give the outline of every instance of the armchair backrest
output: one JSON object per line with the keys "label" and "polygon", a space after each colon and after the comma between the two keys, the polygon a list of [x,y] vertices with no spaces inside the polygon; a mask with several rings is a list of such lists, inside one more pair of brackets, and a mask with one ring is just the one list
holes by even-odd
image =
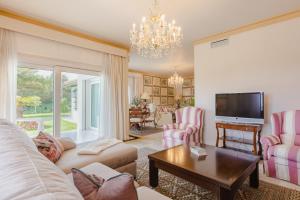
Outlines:
{"label": "armchair backrest", "polygon": [[282,144],[293,145],[295,145],[300,146],[300,110],[295,110],[293,111],[286,111],[277,113],[273,113],[271,117],[272,131],[272,133],[280,138]]}
{"label": "armchair backrest", "polygon": [[195,107],[185,107],[183,108],[177,109],[175,112],[176,119],[176,123],[180,123],[193,125],[197,125],[200,127],[204,126],[203,125],[203,116],[204,112],[202,109]]}

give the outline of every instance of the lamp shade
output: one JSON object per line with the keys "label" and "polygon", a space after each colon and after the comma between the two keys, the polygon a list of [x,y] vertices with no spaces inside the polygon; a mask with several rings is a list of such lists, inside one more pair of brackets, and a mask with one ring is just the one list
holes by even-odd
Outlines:
{"label": "lamp shade", "polygon": [[146,92],[144,92],[141,97],[141,99],[147,100],[150,99],[150,95]]}

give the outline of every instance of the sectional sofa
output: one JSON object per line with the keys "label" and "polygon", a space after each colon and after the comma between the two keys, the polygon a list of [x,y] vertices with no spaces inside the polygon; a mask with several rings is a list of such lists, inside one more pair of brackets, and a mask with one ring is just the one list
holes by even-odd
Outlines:
{"label": "sectional sofa", "polygon": [[[83,198],[73,183],[72,175],[68,174],[70,167],[81,168],[82,171],[100,176],[107,179],[120,173],[115,170],[133,172],[134,176],[136,172],[131,170],[135,169],[136,150],[124,144],[115,147],[115,149],[111,149],[101,155],[83,158],[75,157],[75,150],[66,153],[56,165],[51,162],[39,152],[31,139],[18,127],[4,120],[0,120],[0,189],[1,199],[6,200],[15,200],[19,199],[25,200],[29,199],[40,200],[50,200],[54,199],[59,200],[81,200]],[[139,200],[170,200],[170,199],[148,188],[137,186]],[[114,161],[116,154],[119,154],[119,160]],[[123,150],[123,155],[119,152]],[[128,154],[124,152],[132,152]],[[105,165],[111,166],[111,168]]]}

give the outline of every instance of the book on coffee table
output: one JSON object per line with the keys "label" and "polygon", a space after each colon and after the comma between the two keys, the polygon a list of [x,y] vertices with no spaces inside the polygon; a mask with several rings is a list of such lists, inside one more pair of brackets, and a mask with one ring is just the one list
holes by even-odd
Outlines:
{"label": "book on coffee table", "polygon": [[199,157],[206,156],[207,156],[207,153],[205,149],[198,146],[191,146],[190,149],[191,153],[192,153]]}

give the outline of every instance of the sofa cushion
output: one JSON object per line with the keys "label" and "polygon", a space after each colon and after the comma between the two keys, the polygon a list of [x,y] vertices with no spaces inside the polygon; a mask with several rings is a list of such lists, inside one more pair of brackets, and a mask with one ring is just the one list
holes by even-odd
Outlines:
{"label": "sofa cushion", "polygon": [[121,143],[107,149],[96,155],[79,155],[76,153],[80,150],[76,148],[63,152],[63,153],[61,157],[55,164],[60,168],[66,173],[70,173],[72,168],[77,168],[79,169],[88,165],[95,162],[98,162],[108,166],[114,169],[125,165],[129,163],[134,162],[137,158],[137,150],[136,148],[129,145],[127,144]]}
{"label": "sofa cushion", "polygon": [[[87,174],[94,174],[97,176],[105,178],[103,179],[108,179],[119,174],[121,174],[120,173],[102,164],[98,163],[94,163],[80,169],[82,171],[86,173]],[[155,191],[150,189],[146,187],[139,187],[138,183],[136,181],[135,183],[135,187],[137,187],[138,199],[143,200],[154,200],[152,199],[159,200],[172,200],[168,198]],[[71,172],[68,176],[71,181],[73,181],[72,174]]]}
{"label": "sofa cushion", "polygon": [[86,174],[80,170],[76,169],[72,169],[72,173],[75,185],[81,193],[85,200],[124,200],[122,199],[131,200],[137,200],[137,194],[136,190],[134,186],[134,180],[132,176],[128,174],[120,174],[105,180],[101,177],[96,176],[91,174]]}
{"label": "sofa cushion", "polygon": [[82,197],[71,181],[67,177],[64,173],[38,151],[33,142],[21,129],[14,125],[1,121],[0,124],[0,160],[6,162],[0,162],[0,192],[2,200],[23,199],[34,199],[53,200],[51,199],[61,200],[65,199],[72,200],[80,200]]}
{"label": "sofa cushion", "polygon": [[268,150],[268,157],[272,157],[270,156],[277,157],[283,159],[289,160],[291,161],[300,162],[300,147],[298,146],[293,146],[282,144],[278,144],[280,145],[275,145],[270,147]]}
{"label": "sofa cushion", "polygon": [[[116,176],[120,174],[121,173],[104,165],[100,163],[93,163],[80,169],[82,171],[87,174],[93,174],[99,177],[101,177],[105,179],[108,179],[112,177]],[[73,182],[72,172],[67,175],[69,179],[69,180]],[[135,183],[134,181],[135,187],[139,187],[139,185],[136,181]]]}
{"label": "sofa cushion", "polygon": [[[93,163],[91,164],[86,166],[80,169],[82,171],[87,174],[93,174],[97,176],[101,177],[105,179],[108,179],[112,177],[120,174],[120,173],[102,164],[98,163]],[[71,181],[73,181],[72,173],[69,173],[68,176]]]}
{"label": "sofa cushion", "polygon": [[76,147],[76,143],[70,138],[66,137],[61,137],[56,139],[62,144],[64,151],[72,149]]}
{"label": "sofa cushion", "polygon": [[40,132],[37,137],[33,139],[33,140],[37,147],[40,152],[51,161],[54,163],[59,159],[61,155],[64,150],[63,145],[55,138],[49,134],[41,132]]}

